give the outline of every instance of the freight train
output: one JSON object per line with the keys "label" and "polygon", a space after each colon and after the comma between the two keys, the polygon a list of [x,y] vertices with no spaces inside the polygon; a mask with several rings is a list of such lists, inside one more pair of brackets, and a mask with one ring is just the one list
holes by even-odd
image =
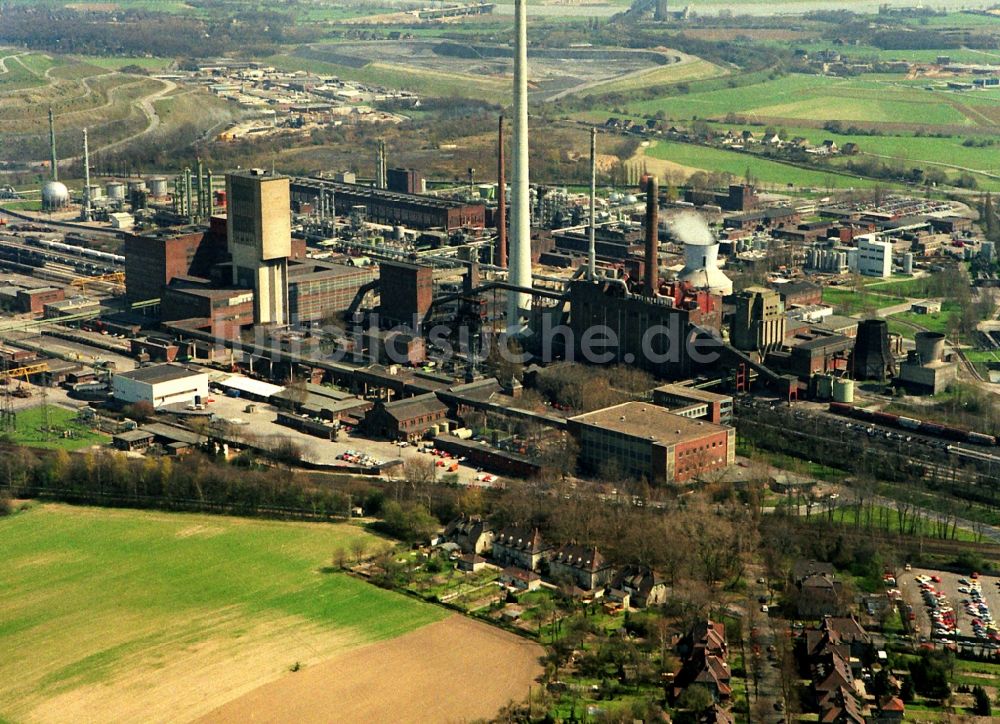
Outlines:
{"label": "freight train", "polygon": [[124,264],[124,256],[76,245],[57,242],[33,236],[28,236],[25,240],[28,244],[48,249],[64,254],[80,256],[113,264]]}
{"label": "freight train", "polygon": [[885,412],[868,410],[844,403],[832,402],[829,407],[829,412],[877,424],[905,429],[929,436],[979,445],[990,446],[999,445],[998,438],[994,436]]}

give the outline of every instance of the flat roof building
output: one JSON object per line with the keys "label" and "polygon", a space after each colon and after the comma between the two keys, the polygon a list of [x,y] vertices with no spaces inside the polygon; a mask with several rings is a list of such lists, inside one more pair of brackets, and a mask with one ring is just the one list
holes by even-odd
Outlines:
{"label": "flat roof building", "polygon": [[639,479],[645,478],[652,484],[680,483],[692,480],[705,473],[731,465],[735,460],[735,432],[733,428],[676,414],[654,404],[642,402],[629,402],[570,418],[567,426],[580,442],[580,464],[594,473],[609,470]]}
{"label": "flat roof building", "polygon": [[171,404],[183,404],[206,398],[208,394],[208,374],[177,364],[161,364],[120,373],[114,375],[112,383],[113,396],[118,401],[128,404],[144,401],[149,402],[156,408]]}

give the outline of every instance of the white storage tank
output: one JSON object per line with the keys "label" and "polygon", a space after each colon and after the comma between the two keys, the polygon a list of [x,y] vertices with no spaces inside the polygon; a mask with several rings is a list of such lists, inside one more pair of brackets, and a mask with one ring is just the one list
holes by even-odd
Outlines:
{"label": "white storage tank", "polygon": [[149,179],[147,183],[150,195],[157,198],[162,198],[168,196],[168,182],[166,178],[162,177],[154,177]]}
{"label": "white storage tank", "polygon": [[108,198],[114,200],[124,200],[125,196],[125,185],[120,182],[108,182],[105,187]]}

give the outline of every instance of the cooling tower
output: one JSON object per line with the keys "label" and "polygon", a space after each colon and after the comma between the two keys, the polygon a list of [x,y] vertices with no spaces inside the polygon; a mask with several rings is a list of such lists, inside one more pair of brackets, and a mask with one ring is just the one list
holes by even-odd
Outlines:
{"label": "cooling tower", "polygon": [[889,349],[887,324],[885,320],[877,319],[870,319],[861,321],[858,327],[855,345],[851,360],[851,366],[854,378],[860,380],[881,380],[893,376],[894,370],[893,358]]}

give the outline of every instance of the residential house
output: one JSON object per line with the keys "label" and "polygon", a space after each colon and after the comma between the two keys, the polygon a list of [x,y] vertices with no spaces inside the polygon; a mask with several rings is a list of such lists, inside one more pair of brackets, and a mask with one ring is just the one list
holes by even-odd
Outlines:
{"label": "residential house", "polygon": [[496,533],[492,546],[492,557],[500,565],[514,566],[531,571],[537,571],[541,562],[545,559],[552,550],[552,546],[544,540],[537,528],[531,530],[517,527],[500,530]]}
{"label": "residential house", "polygon": [[536,572],[512,566],[503,569],[499,577],[500,583],[511,588],[524,591],[533,591],[538,589],[541,584],[541,578]]}
{"label": "residential house", "polygon": [[604,586],[611,578],[614,572],[612,567],[595,547],[586,547],[574,545],[566,545],[557,549],[549,560],[549,569],[551,578],[557,581],[571,581],[585,591],[590,591]]}
{"label": "residential house", "polygon": [[481,554],[489,552],[492,548],[494,533],[491,525],[480,516],[468,516],[463,513],[448,524],[445,529],[444,534],[445,539],[452,541],[458,544],[464,553]]}
{"label": "residential house", "polygon": [[874,718],[875,724],[895,724],[904,720],[905,713],[905,704],[901,699],[895,696],[886,695],[880,702],[877,713]]}
{"label": "residential house", "polygon": [[610,584],[609,597],[615,600],[620,600],[624,602],[627,596],[627,606],[635,608],[642,608],[665,603],[667,595],[667,588],[665,582],[651,569],[645,566],[629,565],[619,571],[612,579]]}
{"label": "residential house", "polygon": [[783,141],[777,133],[772,133],[774,134],[766,135],[760,140],[763,145],[775,147],[780,147],[783,145]]}
{"label": "residential house", "polygon": [[464,572],[478,572],[487,566],[487,560],[481,556],[474,553],[467,553],[458,558],[456,565],[458,569]]}
{"label": "residential house", "polygon": [[699,621],[681,641],[677,649],[683,658],[680,669],[675,673],[672,694],[676,700],[689,685],[700,684],[710,691],[716,703],[727,702],[732,697],[731,675],[727,661],[728,646],[726,642],[724,624],[707,620]]}

